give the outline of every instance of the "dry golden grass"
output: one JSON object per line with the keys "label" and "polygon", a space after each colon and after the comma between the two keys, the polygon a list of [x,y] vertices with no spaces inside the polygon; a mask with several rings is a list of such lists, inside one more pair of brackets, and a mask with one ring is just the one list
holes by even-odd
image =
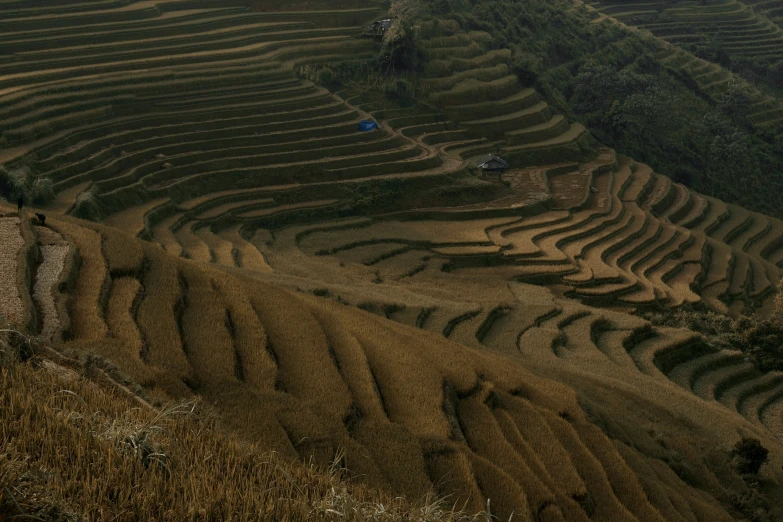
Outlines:
{"label": "dry golden grass", "polygon": [[[481,345],[473,349],[348,306],[247,278],[242,270],[227,271],[168,255],[158,246],[141,243],[145,261],[143,278],[114,277],[107,308],[108,335],[103,340],[75,339],[68,346],[77,353],[100,355],[144,387],[150,396],[202,397],[215,406],[226,425],[243,437],[275,449],[282,456],[326,464],[340,457],[351,473],[372,484],[415,501],[434,491],[452,503],[474,511],[485,508],[504,521],[515,511],[515,519],[574,521],[590,519],[661,521],[678,500],[670,491],[687,487],[677,475],[664,475],[643,459],[667,457],[660,446],[646,442],[646,429],[609,426],[601,433],[583,411],[582,400],[597,391],[583,384],[578,391],[535,374],[566,378],[572,370],[596,376],[611,371],[634,383],[640,377],[636,367],[617,367],[605,357],[556,359],[545,335],[531,349],[547,351],[551,356],[523,358],[514,350],[495,355]],[[478,291],[490,309],[503,299],[519,299],[514,315],[533,333],[560,334],[558,318],[537,325],[536,318],[550,309],[568,308],[545,291],[499,284],[492,288],[478,281],[461,289],[439,284],[425,278],[419,292],[432,291],[446,303],[450,292],[461,297],[448,310],[465,310]],[[673,446],[705,485],[697,501],[686,504],[694,513],[720,515],[727,512],[717,492],[735,478],[717,478],[701,463],[698,445],[690,440]],[[643,386],[621,397],[631,423],[666,422],[671,416]],[[568,343],[599,353],[592,340],[592,324],[599,316],[592,313],[564,330]],[[608,436],[633,442],[629,447],[642,459],[639,472],[630,457],[620,456]],[[736,433],[747,426],[735,413],[724,431]],[[132,311],[137,292],[143,292],[135,324]],[[487,232],[467,227],[452,233],[467,235]],[[626,336],[607,336],[600,341],[621,343]],[[642,321],[618,321],[617,325],[628,328]],[[656,386],[676,387],[661,376]],[[377,297],[392,288],[378,283]],[[133,400],[131,385],[122,393]]]}
{"label": "dry golden grass", "polygon": [[102,242],[100,234],[91,230],[68,221],[59,221],[51,225],[57,232],[67,235],[75,245],[78,250],[81,261],[79,273],[70,302],[71,326],[73,337],[80,340],[100,340],[106,337],[108,330],[103,317],[104,293],[109,276],[102,252]]}
{"label": "dry golden grass", "polygon": [[242,380],[260,390],[266,390],[273,389],[277,375],[277,369],[274,361],[267,351],[269,341],[264,328],[248,297],[243,292],[243,288],[234,278],[228,277],[216,278],[212,281],[225,300],[235,350],[241,369]]}
{"label": "dry golden grass", "polygon": [[351,408],[351,398],[350,393],[332,357],[328,339],[318,320],[298,299],[283,291],[270,287],[266,287],[252,296],[252,302],[260,320],[264,324],[271,348],[277,360],[278,378],[282,389],[327,415],[339,419],[344,418]]}
{"label": "dry golden grass", "polygon": [[192,378],[192,369],[183,351],[179,322],[182,313],[181,306],[182,294],[186,289],[181,288],[179,271],[176,263],[159,248],[152,245],[145,245],[144,250],[149,266],[142,282],[145,290],[145,296],[140,305],[137,319],[139,328],[147,344],[144,360],[151,365],[163,369],[172,375],[176,381]]}
{"label": "dry golden grass", "polygon": [[134,275],[140,272],[142,268],[143,258],[143,253],[140,243],[134,240],[125,233],[121,232],[106,227],[102,227],[100,232],[103,237],[103,254],[111,275]]}
{"label": "dry golden grass", "polygon": [[140,408],[136,402],[112,388],[78,377],[82,373],[38,358],[27,364],[13,363],[5,339],[0,338],[4,358],[0,370],[0,386],[4,400],[0,421],[4,428],[0,434],[0,512],[12,519],[121,521],[142,520],[290,520],[467,521],[479,518],[450,510],[441,502],[431,500],[426,504],[414,505],[383,492],[344,481],[338,462],[326,470],[287,461],[253,444],[244,443],[226,433],[211,410],[197,402],[168,404],[164,409]]}

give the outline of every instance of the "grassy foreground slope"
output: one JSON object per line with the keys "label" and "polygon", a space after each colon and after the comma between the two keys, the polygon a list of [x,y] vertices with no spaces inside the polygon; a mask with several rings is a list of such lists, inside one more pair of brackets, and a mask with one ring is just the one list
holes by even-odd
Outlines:
{"label": "grassy foreground slope", "polygon": [[79,361],[3,329],[0,335],[0,387],[4,393],[0,421],[4,427],[0,465],[0,521],[30,519],[63,522],[86,520],[322,520],[332,518],[361,521],[367,520],[468,521],[476,519],[433,500],[422,506],[412,506],[401,498],[345,480],[339,458],[327,469],[283,459],[262,445],[249,443],[225,431],[215,413],[202,402],[192,401],[153,406],[131,392],[105,361],[94,357]]}
{"label": "grassy foreground slope", "polygon": [[[765,493],[770,500],[758,504],[772,516],[779,511],[782,447],[774,434],[779,434],[780,399],[771,400],[758,413],[772,420],[745,418],[721,403],[705,400],[672,382],[671,368],[687,354],[705,352],[694,335],[685,330],[653,329],[644,321],[622,314],[582,308],[554,325],[547,320],[552,308],[573,306],[536,287],[521,285],[514,320],[529,324],[517,345],[468,346],[325,299],[294,293],[275,285],[170,256],[157,246],[137,241],[103,226],[67,219],[52,219],[51,229],[37,229],[28,219],[3,221],[3,232],[24,238],[16,257],[3,258],[3,274],[17,274],[18,306],[33,332],[43,331],[47,316],[36,311],[54,308],[55,333],[50,342],[78,358],[90,355],[111,361],[115,370],[143,386],[142,401],[201,398],[212,404],[226,426],[289,459],[297,457],[328,465],[342,449],[342,463],[354,474],[371,485],[418,500],[432,490],[474,513],[489,505],[501,519],[528,520],[731,520],[746,498]],[[762,469],[762,492],[753,493],[731,466],[729,450],[743,435],[758,438],[771,452],[771,462]],[[49,291],[35,291],[40,270],[51,270],[51,250],[42,248],[55,240],[69,249]],[[64,500],[78,502],[78,490],[63,490]],[[600,316],[603,328],[592,330]]]}

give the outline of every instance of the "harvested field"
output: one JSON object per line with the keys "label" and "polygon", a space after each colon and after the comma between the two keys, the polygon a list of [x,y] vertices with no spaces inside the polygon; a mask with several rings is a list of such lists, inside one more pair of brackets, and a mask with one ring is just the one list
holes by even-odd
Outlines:
{"label": "harvested field", "polygon": [[[702,352],[684,349],[690,331],[648,327],[643,320],[561,301],[545,290],[520,283],[477,286],[483,294],[471,290],[465,275],[431,273],[416,286],[392,283],[409,296],[413,321],[437,332],[430,333],[318,297],[309,296],[171,255],[154,245],[140,243],[145,268],[140,280],[116,270],[87,268],[112,266],[101,243],[115,231],[96,225],[84,230],[77,222],[52,219],[52,226],[80,248],[81,268],[74,290],[90,297],[110,279],[102,340],[89,328],[97,313],[72,306],[73,337],[69,348],[113,360],[114,366],[156,393],[202,397],[214,404],[229,426],[286,454],[328,463],[338,447],[344,448],[348,469],[399,494],[414,497],[431,488],[478,509],[492,497],[493,513],[506,517],[513,512],[531,514],[544,505],[567,520],[589,520],[575,498],[589,492],[597,510],[612,516],[657,520],[668,514],[669,496],[644,495],[674,487],[683,492],[681,510],[710,510],[716,520],[729,520],[719,499],[676,478],[650,478],[641,464],[665,451],[641,428],[626,433],[637,444],[620,451],[584,412],[571,385],[584,397],[607,404],[613,399],[635,406],[613,419],[624,426],[654,421],[660,437],[687,448],[688,460],[709,438],[732,441],[737,429],[750,430],[770,447],[778,447],[768,431],[777,429],[773,406],[762,406],[780,381],[757,374],[758,383],[736,381],[736,371],[721,378],[720,368],[704,365],[687,391],[670,380]],[[622,399],[608,398],[594,380],[600,375],[622,384]],[[519,226],[524,220],[482,220],[479,229]],[[673,407],[693,423],[688,430],[660,412]],[[431,229],[416,222],[398,222],[380,230],[395,231],[406,224],[423,235]],[[464,221],[448,235],[476,239]],[[422,320],[420,315],[433,303],[452,304]],[[459,479],[450,478],[450,464],[462,461]],[[694,392],[718,397],[724,404],[703,402]],[[464,339],[471,349],[442,337],[449,324],[449,339]],[[376,283],[377,298],[393,287]],[[311,229],[302,242],[326,233]],[[619,436],[622,430],[609,423],[604,429]],[[402,319],[408,315],[387,309],[386,315]],[[615,362],[621,353],[630,358],[631,365]],[[538,372],[558,378],[558,383],[537,377]],[[465,283],[440,285],[438,277]],[[477,307],[466,300],[478,297],[484,302]],[[716,418],[727,428],[714,432]]]}
{"label": "harvested field", "polygon": [[[450,214],[448,209],[438,211],[438,220],[424,221],[415,218],[428,212],[405,212],[407,221],[396,221],[393,215],[347,230],[314,229],[299,241],[297,247],[308,256],[330,256],[371,265],[384,277],[399,279],[401,274],[421,272],[423,251],[436,254],[443,269],[456,273],[514,278],[544,284],[588,304],[630,310],[642,307],[697,305],[701,303],[720,313],[738,314],[750,305],[764,310],[774,295],[773,282],[781,277],[776,248],[782,224],[769,218],[761,220],[738,206],[728,207],[713,199],[701,219],[678,219],[692,212],[679,210],[689,201],[706,200],[639,164],[630,170],[630,159],[620,157],[615,170],[613,155],[606,155],[591,163],[523,171],[531,179],[511,187],[523,193],[531,183],[538,190],[545,189],[551,210],[537,210],[524,217],[488,219],[466,219],[462,208],[451,209],[454,222],[439,218]],[[518,180],[520,171],[509,174]],[[386,273],[384,266],[395,267]]]}
{"label": "harvested field", "polygon": [[20,217],[0,217],[0,242],[3,246],[0,256],[0,291],[0,313],[8,321],[12,323],[22,321],[24,311],[17,280],[17,275],[20,253],[25,243],[19,230]]}
{"label": "harvested field", "polygon": [[[15,60],[0,58],[0,139],[12,147],[3,157],[8,167],[25,166],[53,181],[57,195],[36,241],[29,223],[9,214],[0,218],[0,273],[5,273],[0,308],[3,315],[36,319],[42,336],[106,372],[128,377],[120,392],[149,407],[142,395],[206,402],[230,429],[289,458],[345,469],[346,475],[415,500],[429,493],[503,520],[732,520],[737,513],[726,492],[751,493],[720,451],[751,435],[772,450],[762,478],[774,508],[783,509],[782,376],[761,372],[731,352],[710,346],[690,330],[656,327],[624,312],[693,306],[735,316],[755,309],[771,314],[783,262],[783,223],[696,193],[607,148],[598,148],[583,125],[570,121],[519,80],[516,51],[495,48],[489,33],[462,31],[454,20],[421,23],[422,49],[428,62],[410,100],[354,85],[330,93],[328,73],[365,65],[379,46],[357,36],[365,24],[384,15],[379,2],[344,1],[338,5],[259,2],[254,7],[184,4],[172,0],[61,5],[58,0],[39,5],[23,2],[0,3],[0,43]],[[679,25],[747,20],[746,6],[730,0],[717,0],[701,6],[670,6],[674,42]],[[688,74],[710,94],[730,77],[723,70],[690,62]],[[478,173],[475,160],[489,152],[507,157],[514,168],[495,176]],[[743,46],[741,33],[727,36],[730,48],[764,53],[775,44],[776,30],[765,26],[764,46]],[[656,10],[650,3],[604,6],[612,17]],[[752,122],[775,121],[775,104],[753,105]],[[359,133],[358,122],[376,120],[380,129]],[[105,222],[86,224],[67,213]]]}

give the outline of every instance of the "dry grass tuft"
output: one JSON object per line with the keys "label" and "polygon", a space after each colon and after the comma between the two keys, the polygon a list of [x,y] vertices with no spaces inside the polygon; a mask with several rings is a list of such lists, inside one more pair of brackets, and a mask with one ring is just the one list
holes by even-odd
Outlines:
{"label": "dry grass tuft", "polygon": [[[291,462],[227,435],[210,409],[199,402],[173,403],[162,409],[143,408],[109,387],[89,381],[82,370],[75,373],[37,355],[26,354],[27,362],[21,362],[20,337],[12,343],[6,330],[0,332],[0,386],[4,403],[0,411],[0,446],[0,511],[14,519],[58,521],[103,520],[283,520],[472,521],[480,518],[452,510],[443,502],[431,497],[417,507],[398,497],[346,482],[339,464],[322,469]],[[339,453],[334,462],[342,462]]]}

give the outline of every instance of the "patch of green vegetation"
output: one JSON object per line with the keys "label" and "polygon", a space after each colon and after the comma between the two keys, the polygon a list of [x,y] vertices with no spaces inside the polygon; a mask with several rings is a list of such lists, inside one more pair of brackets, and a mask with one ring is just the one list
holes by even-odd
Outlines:
{"label": "patch of green vegetation", "polygon": [[665,67],[656,57],[661,45],[656,39],[611,23],[591,24],[593,14],[573,7],[569,0],[487,0],[480,3],[464,0],[439,0],[421,6],[427,16],[457,22],[463,31],[485,31],[492,36],[485,49],[512,49],[511,69],[523,85],[535,87],[552,106],[569,117],[586,125],[598,140],[701,192],[772,215],[783,216],[783,147],[772,136],[754,128],[744,117],[744,109],[754,101],[742,82],[734,82],[724,96],[717,100],[703,92],[690,77],[677,70]]}
{"label": "patch of green vegetation", "polygon": [[12,169],[6,169],[0,165],[0,197],[12,202],[16,202],[21,199],[25,204],[42,204],[51,201],[54,197],[53,182],[48,178],[39,176],[34,174],[29,168],[23,167]]}
{"label": "patch of green vegetation", "polygon": [[642,316],[656,326],[676,327],[687,328],[703,335],[708,343],[719,349],[738,350],[745,354],[754,365],[762,371],[783,370],[783,315],[780,311],[767,318],[743,316],[735,319],[712,312],[697,311],[682,308],[674,311],[653,312],[643,313]]}

